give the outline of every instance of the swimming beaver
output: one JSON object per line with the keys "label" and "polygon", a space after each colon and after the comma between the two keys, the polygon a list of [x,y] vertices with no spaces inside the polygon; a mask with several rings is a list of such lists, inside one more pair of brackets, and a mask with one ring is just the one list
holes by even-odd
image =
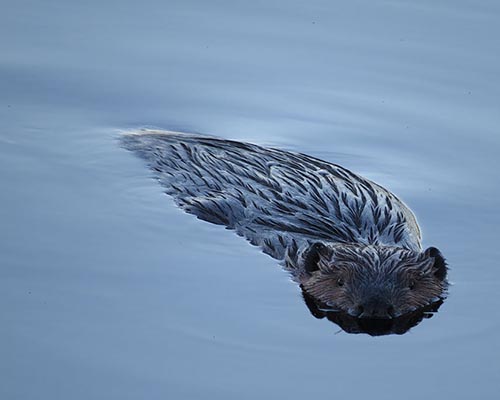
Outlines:
{"label": "swimming beaver", "polygon": [[122,136],[122,145],[145,159],[161,184],[181,208],[203,220],[232,229],[271,256],[279,260],[301,287],[309,307],[314,303],[318,312],[341,312],[351,319],[394,319],[442,302],[447,290],[447,269],[445,261],[439,250],[433,247],[423,251],[421,245],[421,234],[414,215],[400,199],[382,187],[340,166],[302,154],[261,147],[256,145],[192,134],[164,131],[144,130],[140,132]]}

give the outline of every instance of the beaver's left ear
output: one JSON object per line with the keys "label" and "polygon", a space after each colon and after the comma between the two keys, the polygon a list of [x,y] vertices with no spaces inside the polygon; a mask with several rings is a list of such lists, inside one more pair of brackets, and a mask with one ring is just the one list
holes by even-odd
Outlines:
{"label": "beaver's left ear", "polygon": [[306,251],[304,255],[304,269],[310,274],[319,269],[318,263],[320,259],[320,255],[327,247],[320,242],[316,242],[309,247]]}
{"label": "beaver's left ear", "polygon": [[443,280],[446,278],[447,272],[446,262],[440,251],[434,247],[430,247],[423,252],[426,256],[434,259],[434,263],[432,267],[433,273],[438,279]]}

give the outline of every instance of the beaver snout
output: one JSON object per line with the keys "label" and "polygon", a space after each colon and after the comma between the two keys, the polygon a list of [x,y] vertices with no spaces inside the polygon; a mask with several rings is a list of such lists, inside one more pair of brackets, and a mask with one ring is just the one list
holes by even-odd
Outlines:
{"label": "beaver snout", "polygon": [[385,300],[379,297],[372,297],[367,300],[360,303],[354,309],[353,315],[359,318],[384,319],[392,319],[394,316],[394,306]]}

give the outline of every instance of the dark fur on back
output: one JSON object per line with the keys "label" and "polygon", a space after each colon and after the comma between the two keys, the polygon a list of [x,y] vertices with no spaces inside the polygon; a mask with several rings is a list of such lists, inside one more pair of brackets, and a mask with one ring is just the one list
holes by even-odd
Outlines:
{"label": "dark fur on back", "polygon": [[422,252],[420,230],[412,213],[397,197],[380,186],[340,166],[302,154],[266,148],[255,145],[197,135],[160,131],[142,131],[122,136],[122,145],[145,159],[168,194],[172,196],[181,208],[203,220],[232,229],[271,256],[280,261],[307,293],[333,309],[343,311],[355,316],[390,318],[409,312],[443,298],[446,288],[446,268],[443,258],[437,249]]}

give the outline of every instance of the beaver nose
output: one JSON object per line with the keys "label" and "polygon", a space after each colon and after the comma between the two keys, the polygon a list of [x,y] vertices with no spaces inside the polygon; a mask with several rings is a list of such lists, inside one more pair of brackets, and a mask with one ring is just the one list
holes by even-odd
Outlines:
{"label": "beaver nose", "polygon": [[394,317],[394,307],[387,302],[383,301],[379,299],[372,299],[357,306],[357,310],[359,311],[358,318],[369,318],[386,319],[390,319]]}

